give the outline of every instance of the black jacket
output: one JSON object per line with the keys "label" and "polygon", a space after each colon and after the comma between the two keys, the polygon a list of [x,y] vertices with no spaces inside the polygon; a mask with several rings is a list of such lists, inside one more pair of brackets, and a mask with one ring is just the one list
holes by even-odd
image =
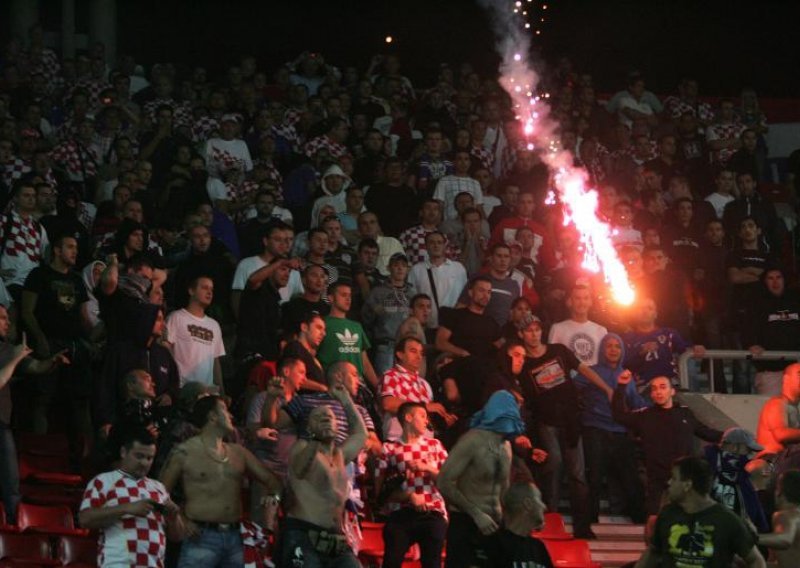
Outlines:
{"label": "black jacket", "polygon": [[[800,298],[795,291],[786,291],[780,296],[775,296],[765,289],[749,309],[748,325],[743,328],[743,343],[746,348],[758,345],[768,350],[787,351],[800,351]],[[778,360],[755,360],[754,364],[759,371],[779,371],[785,368],[789,362]]]}

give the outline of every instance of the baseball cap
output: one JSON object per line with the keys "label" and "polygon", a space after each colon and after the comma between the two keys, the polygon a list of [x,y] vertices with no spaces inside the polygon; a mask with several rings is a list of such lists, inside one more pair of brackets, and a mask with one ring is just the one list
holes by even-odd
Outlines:
{"label": "baseball cap", "polygon": [[532,314],[527,314],[517,323],[516,328],[520,331],[527,329],[530,325],[534,323],[538,324],[541,329],[542,323],[540,319],[536,316]]}
{"label": "baseball cap", "polygon": [[225,113],[227,114],[223,114],[221,118],[221,122],[233,122],[238,124],[240,120],[239,119],[239,115],[232,113]]}
{"label": "baseball cap", "polygon": [[389,262],[389,264],[399,261],[405,262],[407,264],[409,263],[408,259],[406,255],[398,252],[399,253],[395,253],[390,257]]}
{"label": "baseball cap", "polygon": [[750,432],[742,428],[733,427],[726,430],[723,434],[721,441],[723,443],[740,444],[744,444],[751,450],[756,451],[760,451],[764,449],[763,445],[758,444]]}

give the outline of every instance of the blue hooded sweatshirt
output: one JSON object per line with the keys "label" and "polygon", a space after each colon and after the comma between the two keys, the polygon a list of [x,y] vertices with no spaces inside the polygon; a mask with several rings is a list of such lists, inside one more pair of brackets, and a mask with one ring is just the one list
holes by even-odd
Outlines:
{"label": "blue hooded sweatshirt", "polygon": [[[627,432],[626,428],[614,421],[612,417],[610,402],[606,394],[591,383],[582,375],[578,375],[575,379],[575,384],[579,391],[581,409],[580,414],[581,425],[612,432],[622,433]],[[624,369],[623,364],[625,360],[625,343],[619,335],[609,332],[601,341],[598,351],[598,363],[590,367],[613,389],[617,388],[617,379]],[[637,393],[635,381],[631,381],[626,388],[626,400],[628,408],[632,410],[648,406],[646,401]],[[613,368],[607,360],[605,354],[605,346],[609,339],[616,339],[620,344],[622,350],[620,360]]]}

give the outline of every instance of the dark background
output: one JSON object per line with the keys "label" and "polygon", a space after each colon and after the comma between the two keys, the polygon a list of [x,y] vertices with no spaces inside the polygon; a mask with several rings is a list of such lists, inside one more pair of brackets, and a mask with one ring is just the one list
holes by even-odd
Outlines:
{"label": "dark background", "polygon": [[[202,64],[214,73],[235,62],[242,53],[256,54],[261,68],[269,71],[307,49],[322,52],[328,61],[338,65],[356,65],[363,70],[373,53],[386,52],[385,35],[395,37],[391,48],[401,55],[406,73],[424,87],[434,80],[437,63],[469,60],[485,75],[496,73],[497,61],[487,15],[472,0],[330,0],[325,2],[288,0],[118,0],[118,53],[130,52],[145,64],[170,60],[186,68]],[[679,78],[686,73],[699,79],[702,92],[709,95],[733,95],[746,85],[754,86],[760,95],[800,97],[800,54],[798,32],[800,25],[800,2],[785,1],[695,0],[547,0],[547,11],[541,11],[542,2],[523,3],[534,8],[534,22],[544,13],[547,18],[535,43],[550,62],[560,55],[570,55],[578,68],[591,71],[600,90],[611,91],[621,87],[627,72],[634,67],[645,73],[649,88],[657,92],[672,92]],[[58,27],[60,1],[43,1],[44,18]],[[78,12],[78,31],[88,14],[85,7]]]}

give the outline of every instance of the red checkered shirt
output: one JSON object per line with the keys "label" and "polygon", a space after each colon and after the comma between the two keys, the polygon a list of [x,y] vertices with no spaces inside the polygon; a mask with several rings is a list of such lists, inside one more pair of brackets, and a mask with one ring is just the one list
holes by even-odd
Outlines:
{"label": "red checkered shirt", "polygon": [[307,142],[304,147],[304,152],[306,156],[312,158],[322,149],[326,149],[331,157],[335,159],[338,159],[350,153],[348,149],[343,145],[330,139],[327,135],[321,135]]}
{"label": "red checkered shirt", "polygon": [[[428,472],[411,471],[408,464],[415,460],[420,460],[432,465],[439,470],[447,459],[447,453],[440,441],[434,438],[422,437],[412,443],[405,443],[401,441],[388,441],[383,444],[382,452],[379,458],[376,470],[377,475],[384,473],[388,475],[399,474],[405,477],[402,486],[402,491],[423,495],[428,510],[439,512],[447,519],[447,512],[444,499],[437,487],[433,475]],[[388,511],[396,511],[407,505],[398,503],[388,503]]]}
{"label": "red checkered shirt", "polygon": [[[428,259],[425,242],[426,235],[434,231],[425,229],[422,225],[416,225],[407,229],[400,234],[399,240],[404,249],[409,261],[410,266]],[[449,260],[457,260],[459,255],[458,247],[451,244],[445,236],[447,242],[446,247],[446,255]]]}
{"label": "red checkered shirt", "polygon": [[196,120],[192,126],[191,131],[191,137],[193,142],[198,143],[205,143],[211,136],[211,134],[219,130],[219,123],[215,118],[208,116],[203,116]]}
{"label": "red checkered shirt", "polygon": [[26,258],[33,263],[40,263],[43,257],[46,239],[44,229],[32,216],[24,220],[13,208],[9,213],[3,216],[0,225],[0,240],[5,244],[1,255],[9,257],[21,257]]}
{"label": "red checkered shirt", "polygon": [[[706,131],[706,141],[722,140],[726,141],[738,139],[741,134],[746,128],[746,126],[738,122],[721,124],[714,124],[709,126]],[[732,155],[736,152],[736,148],[725,148],[725,149],[709,152],[710,163],[724,163],[728,161]]]}
{"label": "red checkered shirt", "polygon": [[52,92],[53,87],[53,83],[58,77],[61,70],[58,57],[54,51],[48,48],[43,48],[38,58],[34,58],[30,54],[26,54],[28,58],[28,70],[30,74],[38,72],[45,76],[48,92]]}
{"label": "red checkered shirt", "polygon": [[673,96],[666,99],[664,105],[670,118],[676,119],[688,113],[705,123],[709,123],[713,120],[714,116],[711,106],[707,103],[699,102],[692,104],[678,97]]}
{"label": "red checkered shirt", "polygon": [[494,157],[490,151],[485,148],[478,146],[473,145],[470,150],[470,156],[479,162],[481,167],[485,168],[491,172],[493,165],[494,161]]}
{"label": "red checkered shirt", "polygon": [[173,126],[176,128],[182,127],[191,128],[193,121],[191,109],[188,103],[183,102],[179,102],[171,98],[159,98],[145,104],[143,110],[146,116],[152,123],[156,124],[156,112],[159,107],[165,105],[170,107],[173,112]]}
{"label": "red checkered shirt", "polygon": [[51,158],[54,163],[66,171],[72,181],[84,181],[84,172],[87,177],[91,178],[97,176],[97,166],[100,162],[97,150],[92,146],[87,147],[79,143],[74,139],[70,139],[60,144],[53,149],[51,153]]}
{"label": "red checkered shirt", "polygon": [[95,107],[98,105],[100,93],[104,90],[111,88],[111,85],[103,80],[85,77],[75,82],[75,83],[69,91],[69,95],[68,98],[71,98],[75,90],[80,89],[85,90],[89,96],[90,107]]}
{"label": "red checkered shirt", "polygon": [[[108,527],[101,532],[98,551],[98,565],[128,565],[138,567],[163,568],[166,543],[164,524],[164,517],[160,512],[153,511],[144,517],[126,515],[118,522]],[[108,508],[148,499],[163,504],[169,500],[169,494],[161,482],[145,477],[137,479],[120,470],[99,474],[89,482],[83,496],[80,510]]]}
{"label": "red checkered shirt", "polygon": [[10,188],[13,184],[13,183],[32,171],[31,163],[19,157],[13,157],[10,161],[3,166],[3,182]]}

